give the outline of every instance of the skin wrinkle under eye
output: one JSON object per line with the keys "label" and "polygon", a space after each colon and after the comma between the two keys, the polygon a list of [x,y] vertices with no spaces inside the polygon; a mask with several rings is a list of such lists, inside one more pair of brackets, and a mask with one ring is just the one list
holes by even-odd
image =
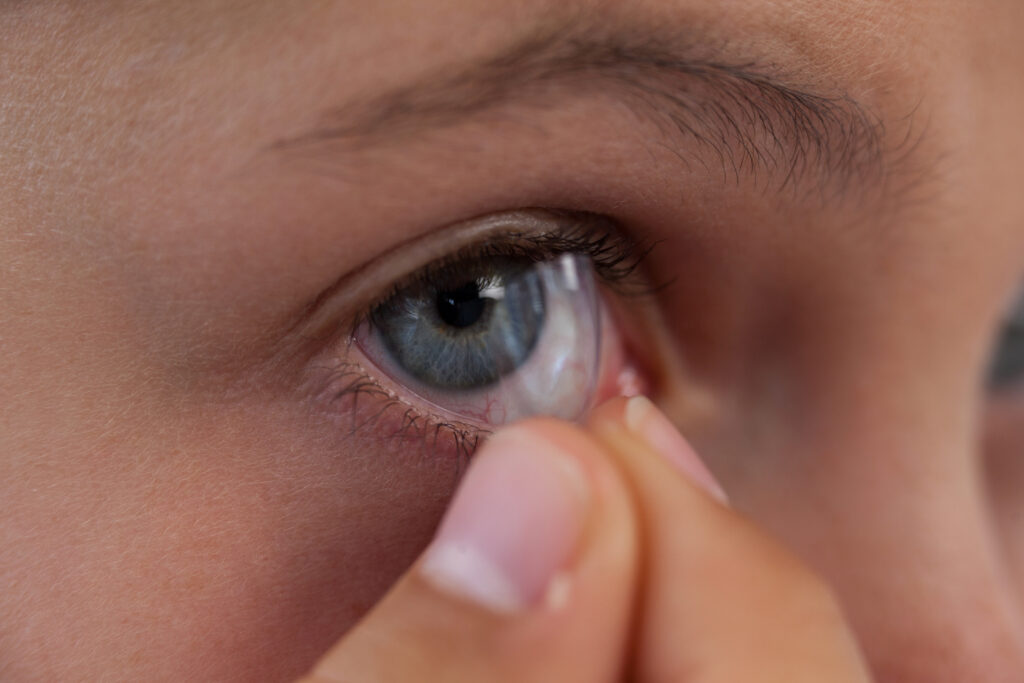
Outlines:
{"label": "skin wrinkle under eye", "polygon": [[[791,87],[752,60],[733,64],[707,55],[711,51],[692,40],[645,31],[610,34],[580,26],[552,30],[525,41],[493,57],[465,67],[443,69],[405,87],[341,106],[327,114],[315,129],[274,143],[271,150],[302,151],[326,145],[353,152],[405,143],[428,129],[443,129],[514,104],[554,106],[572,94],[594,93],[623,100],[640,116],[665,128],[667,138],[689,139],[714,154],[722,163],[723,179],[738,181],[741,176],[767,170],[780,190],[810,181],[820,192],[831,186],[841,195],[854,185],[862,188],[885,187],[896,166],[906,161],[920,140],[921,132],[912,132],[914,115],[907,116],[907,136],[888,149],[885,126],[878,118],[845,94],[827,96]],[[692,156],[677,150],[676,155],[688,165]]]}

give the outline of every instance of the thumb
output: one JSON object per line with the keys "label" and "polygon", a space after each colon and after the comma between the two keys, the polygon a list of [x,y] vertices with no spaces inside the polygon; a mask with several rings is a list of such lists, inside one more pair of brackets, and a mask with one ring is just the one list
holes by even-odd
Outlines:
{"label": "thumb", "polygon": [[321,683],[332,681],[615,681],[623,669],[636,571],[636,524],[628,491],[599,443],[577,427],[551,420],[533,420],[497,432],[476,455],[431,546],[377,607],[319,662],[306,681]]}

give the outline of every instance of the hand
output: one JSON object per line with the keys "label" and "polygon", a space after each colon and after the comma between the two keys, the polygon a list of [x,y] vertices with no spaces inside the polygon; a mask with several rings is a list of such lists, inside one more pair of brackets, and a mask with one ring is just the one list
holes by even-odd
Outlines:
{"label": "hand", "polygon": [[831,590],[790,553],[724,504],[719,490],[682,437],[647,399],[617,399],[597,408],[585,428],[547,419],[532,420],[498,431],[478,453],[432,545],[373,611],[320,661],[305,682],[408,681],[635,681],[695,683],[851,683],[871,680]]}

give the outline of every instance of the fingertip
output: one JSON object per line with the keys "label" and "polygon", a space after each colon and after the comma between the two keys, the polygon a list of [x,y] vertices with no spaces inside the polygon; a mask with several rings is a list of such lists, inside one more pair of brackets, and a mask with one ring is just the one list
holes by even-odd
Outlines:
{"label": "fingertip", "polygon": [[618,432],[624,432],[658,455],[674,469],[720,503],[728,505],[728,497],[705,463],[678,429],[660,409],[647,397],[638,395],[631,397],[620,397],[609,401],[597,407],[590,415],[588,425],[596,434],[613,435]]}
{"label": "fingertip", "polygon": [[565,570],[574,553],[585,522],[590,486],[588,477],[578,461],[539,425],[519,424],[500,430],[486,442],[471,466],[420,566],[420,572],[434,587],[495,612],[510,613],[533,607],[548,593],[559,574]]}

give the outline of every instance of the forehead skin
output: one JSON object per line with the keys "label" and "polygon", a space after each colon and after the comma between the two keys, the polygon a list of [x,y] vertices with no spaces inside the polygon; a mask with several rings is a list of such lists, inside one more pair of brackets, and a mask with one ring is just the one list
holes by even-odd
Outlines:
{"label": "forehead skin", "polygon": [[[709,459],[737,506],[790,543],[837,587],[882,683],[1019,679],[1020,649],[976,477],[973,437],[977,378],[997,314],[1024,267],[1024,203],[1019,199],[1024,153],[1024,5],[1014,0],[522,2],[454,0],[430,2],[11,2],[0,11],[0,451],[0,500],[5,500],[0,583],[18,588],[0,594],[0,678],[122,673],[134,679],[188,678],[181,670],[219,680],[286,678],[300,672],[371,605],[424,545],[453,485],[453,474],[420,460],[402,461],[371,439],[342,438],[276,376],[277,335],[297,309],[343,274],[409,238],[482,213],[524,206],[575,208],[613,214],[663,246],[651,256],[653,272],[685,273],[687,285],[658,299],[668,338],[692,366],[666,379],[662,399]],[[338,109],[487,58],[536,32],[583,23],[614,28],[669,27],[745,64],[754,60],[788,84],[828,96],[849,96],[883,122],[891,177],[874,191],[821,198],[804,187],[781,193],[755,173],[731,183],[686,142],[675,149],[660,128],[608,97],[551,91],[552,104],[517,105],[391,144],[354,150],[330,145],[297,157],[267,150],[317,127]],[[686,395],[694,386],[712,398],[702,413]]]}

